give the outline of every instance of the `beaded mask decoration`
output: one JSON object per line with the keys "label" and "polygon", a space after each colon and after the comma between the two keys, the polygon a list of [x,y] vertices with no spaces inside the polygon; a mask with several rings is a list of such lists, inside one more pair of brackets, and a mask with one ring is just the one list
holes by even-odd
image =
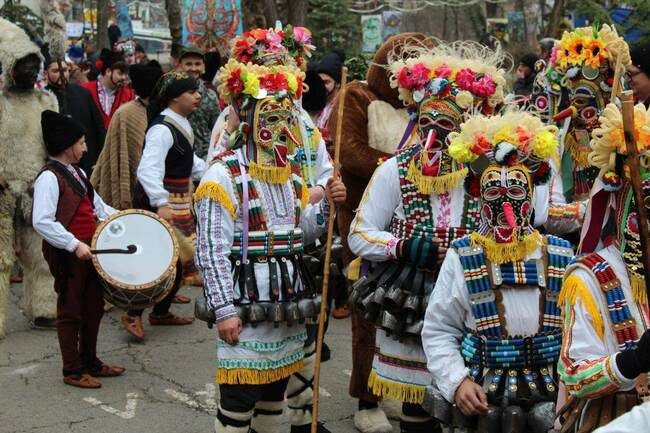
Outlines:
{"label": "beaded mask decoration", "polygon": [[541,235],[531,226],[533,187],[548,181],[550,174],[548,159],[558,150],[557,127],[550,125],[544,125],[539,118],[523,112],[509,112],[491,117],[476,116],[471,118],[461,125],[461,131],[450,133],[449,155],[458,162],[471,164],[472,174],[466,178],[467,193],[481,198],[481,224],[478,231],[470,235],[471,243],[481,245],[485,251],[489,260],[499,264],[523,259],[541,245]]}
{"label": "beaded mask decoration", "polygon": [[242,34],[231,41],[231,53],[234,59],[242,63],[249,63],[271,66],[296,66],[304,70],[309,59],[315,47],[311,44],[312,38],[311,32],[305,27],[287,25],[285,28],[268,29],[256,28]]}
{"label": "beaded mask decoration", "polygon": [[295,67],[281,66],[263,66],[248,64],[243,64],[231,59],[220,71],[221,84],[218,89],[221,98],[229,103],[238,110],[241,121],[239,130],[230,137],[230,148],[242,147],[249,162],[250,175],[270,183],[284,183],[290,178],[290,167],[287,161],[287,155],[293,154],[295,146],[301,144],[291,128],[295,114],[295,101],[299,99],[303,90],[304,73]]}
{"label": "beaded mask decoration", "polygon": [[471,41],[458,41],[450,44],[435,40],[423,41],[410,41],[388,56],[391,86],[398,89],[400,98],[408,108],[411,119],[415,124],[422,150],[411,162],[407,179],[417,185],[420,192],[426,194],[446,192],[460,184],[468,171],[459,163],[452,161],[447,152],[449,133],[458,130],[466,114],[477,112],[490,115],[504,99],[505,71],[494,65],[502,65],[507,57],[499,45],[493,50]]}
{"label": "beaded mask decoration", "polygon": [[[599,120],[600,126],[594,130],[591,142],[592,151],[589,155],[589,162],[600,170],[598,179],[592,192],[592,196],[587,212],[581,238],[581,252],[595,251],[600,241],[604,246],[614,243],[619,245],[630,279],[635,298],[646,302],[645,287],[635,200],[629,179],[629,167],[626,161],[627,154],[624,136],[622,113],[615,104],[611,103],[603,110]],[[638,150],[641,157],[641,169],[642,187],[646,209],[650,212],[650,123],[650,113],[643,104],[638,104],[634,107],[635,135]]]}
{"label": "beaded mask decoration", "polygon": [[568,103],[568,95],[562,70],[558,69],[557,65],[551,61],[547,63],[542,60],[538,60],[535,65],[536,74],[533,86],[531,97],[528,103],[530,110],[541,118],[544,123],[550,123],[555,115],[567,107]]}

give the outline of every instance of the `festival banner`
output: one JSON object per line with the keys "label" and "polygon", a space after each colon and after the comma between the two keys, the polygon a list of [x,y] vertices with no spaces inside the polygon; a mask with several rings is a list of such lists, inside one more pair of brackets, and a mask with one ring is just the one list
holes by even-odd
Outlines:
{"label": "festival banner", "polygon": [[230,39],[243,32],[243,18],[241,4],[241,0],[183,0],[182,19],[183,28],[182,37],[183,45],[192,45],[197,46],[206,51],[213,51],[217,50],[223,53],[227,51]]}
{"label": "festival banner", "polygon": [[361,15],[362,37],[362,52],[367,53],[374,53],[381,45],[383,41],[382,36],[382,15]]}
{"label": "festival banner", "polygon": [[383,11],[382,14],[382,21],[383,26],[382,35],[384,40],[385,40],[394,35],[400,33],[401,26],[402,12],[398,11]]}

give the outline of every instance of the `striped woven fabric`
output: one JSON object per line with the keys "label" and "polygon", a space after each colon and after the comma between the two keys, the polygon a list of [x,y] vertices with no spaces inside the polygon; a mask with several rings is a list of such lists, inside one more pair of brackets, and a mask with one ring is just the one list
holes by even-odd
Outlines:
{"label": "striped woven fabric", "polygon": [[[257,231],[249,232],[248,239],[248,254],[252,256],[263,256],[286,255],[302,252],[303,248],[302,237],[302,232],[299,228],[295,230],[271,231]],[[243,238],[242,232],[235,234],[234,241],[231,250],[231,254],[237,255],[241,254]]]}

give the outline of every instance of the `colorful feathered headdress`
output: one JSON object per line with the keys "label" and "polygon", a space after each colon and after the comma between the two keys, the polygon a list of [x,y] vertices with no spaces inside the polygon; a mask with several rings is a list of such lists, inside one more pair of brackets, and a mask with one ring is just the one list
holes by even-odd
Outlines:
{"label": "colorful feathered headdress", "polygon": [[271,96],[287,96],[297,100],[301,97],[303,89],[304,72],[295,67],[285,66],[264,66],[241,63],[231,58],[228,63],[220,69],[220,84],[218,88],[220,98],[237,107],[242,107],[248,98],[261,99]]}
{"label": "colorful feathered headdress", "polygon": [[233,58],[242,63],[250,63],[261,65],[269,64],[291,66],[305,67],[315,48],[311,43],[312,38],[311,33],[307,28],[287,25],[284,29],[265,29],[257,28],[244,33],[231,41],[231,51]]}
{"label": "colorful feathered headdress", "polygon": [[505,71],[499,67],[509,58],[498,44],[495,51],[472,41],[459,41],[448,44],[434,39],[433,43],[414,43],[402,48],[401,52],[390,55],[388,61],[391,74],[391,86],[398,89],[400,98],[406,105],[413,106],[418,104],[426,97],[433,95],[443,98],[451,95],[455,96],[457,104],[463,109],[467,109],[471,106],[481,108],[486,114],[504,99]]}
{"label": "colorful feathered headdress", "polygon": [[551,156],[555,154],[558,148],[557,129],[554,125],[546,125],[537,117],[525,112],[512,111],[499,116],[488,117],[478,116],[472,117],[461,125],[461,132],[451,132],[450,137],[449,154],[455,160],[464,163],[472,163],[481,158],[488,164],[495,164],[507,166],[524,165],[530,169],[536,183],[545,181],[548,177],[549,171],[547,162]]}
{"label": "colorful feathered headdress", "polygon": [[565,31],[562,37],[556,44],[552,53],[551,62],[566,71],[569,77],[577,75],[581,67],[586,78],[597,73],[598,69],[607,66],[613,70],[620,56],[621,69],[624,69],[631,61],[628,44],[619,36],[615,28],[605,24],[599,30],[594,27],[588,27],[578,28],[571,32]]}

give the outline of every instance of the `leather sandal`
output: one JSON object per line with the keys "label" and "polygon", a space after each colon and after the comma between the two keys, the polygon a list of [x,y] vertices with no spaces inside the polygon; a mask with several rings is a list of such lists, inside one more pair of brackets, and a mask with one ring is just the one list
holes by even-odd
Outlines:
{"label": "leather sandal", "polygon": [[111,366],[104,363],[100,368],[95,370],[92,370],[88,373],[93,377],[114,377],[121,376],[126,370],[125,368],[116,366]]}
{"label": "leather sandal", "polygon": [[187,304],[191,302],[191,298],[188,297],[183,295],[177,295],[173,297],[171,302],[175,304]]}
{"label": "leather sandal", "polygon": [[127,332],[134,337],[141,340],[144,339],[145,334],[142,325],[142,319],[138,316],[129,316],[126,314],[121,315],[121,321],[122,325]]}
{"label": "leather sandal", "polygon": [[176,316],[170,312],[165,315],[161,316],[153,314],[149,314],[149,322],[152,326],[161,325],[188,325],[193,323],[194,318],[190,317],[182,317]]}
{"label": "leather sandal", "polygon": [[334,308],[332,312],[332,316],[336,319],[344,319],[350,316],[351,314],[351,310],[349,306],[347,305],[342,305],[344,306]]}
{"label": "leather sandal", "polygon": [[102,385],[100,381],[92,377],[88,374],[84,374],[78,375],[72,375],[64,376],[63,380],[65,384],[81,388],[94,388],[92,389],[100,388]]}

